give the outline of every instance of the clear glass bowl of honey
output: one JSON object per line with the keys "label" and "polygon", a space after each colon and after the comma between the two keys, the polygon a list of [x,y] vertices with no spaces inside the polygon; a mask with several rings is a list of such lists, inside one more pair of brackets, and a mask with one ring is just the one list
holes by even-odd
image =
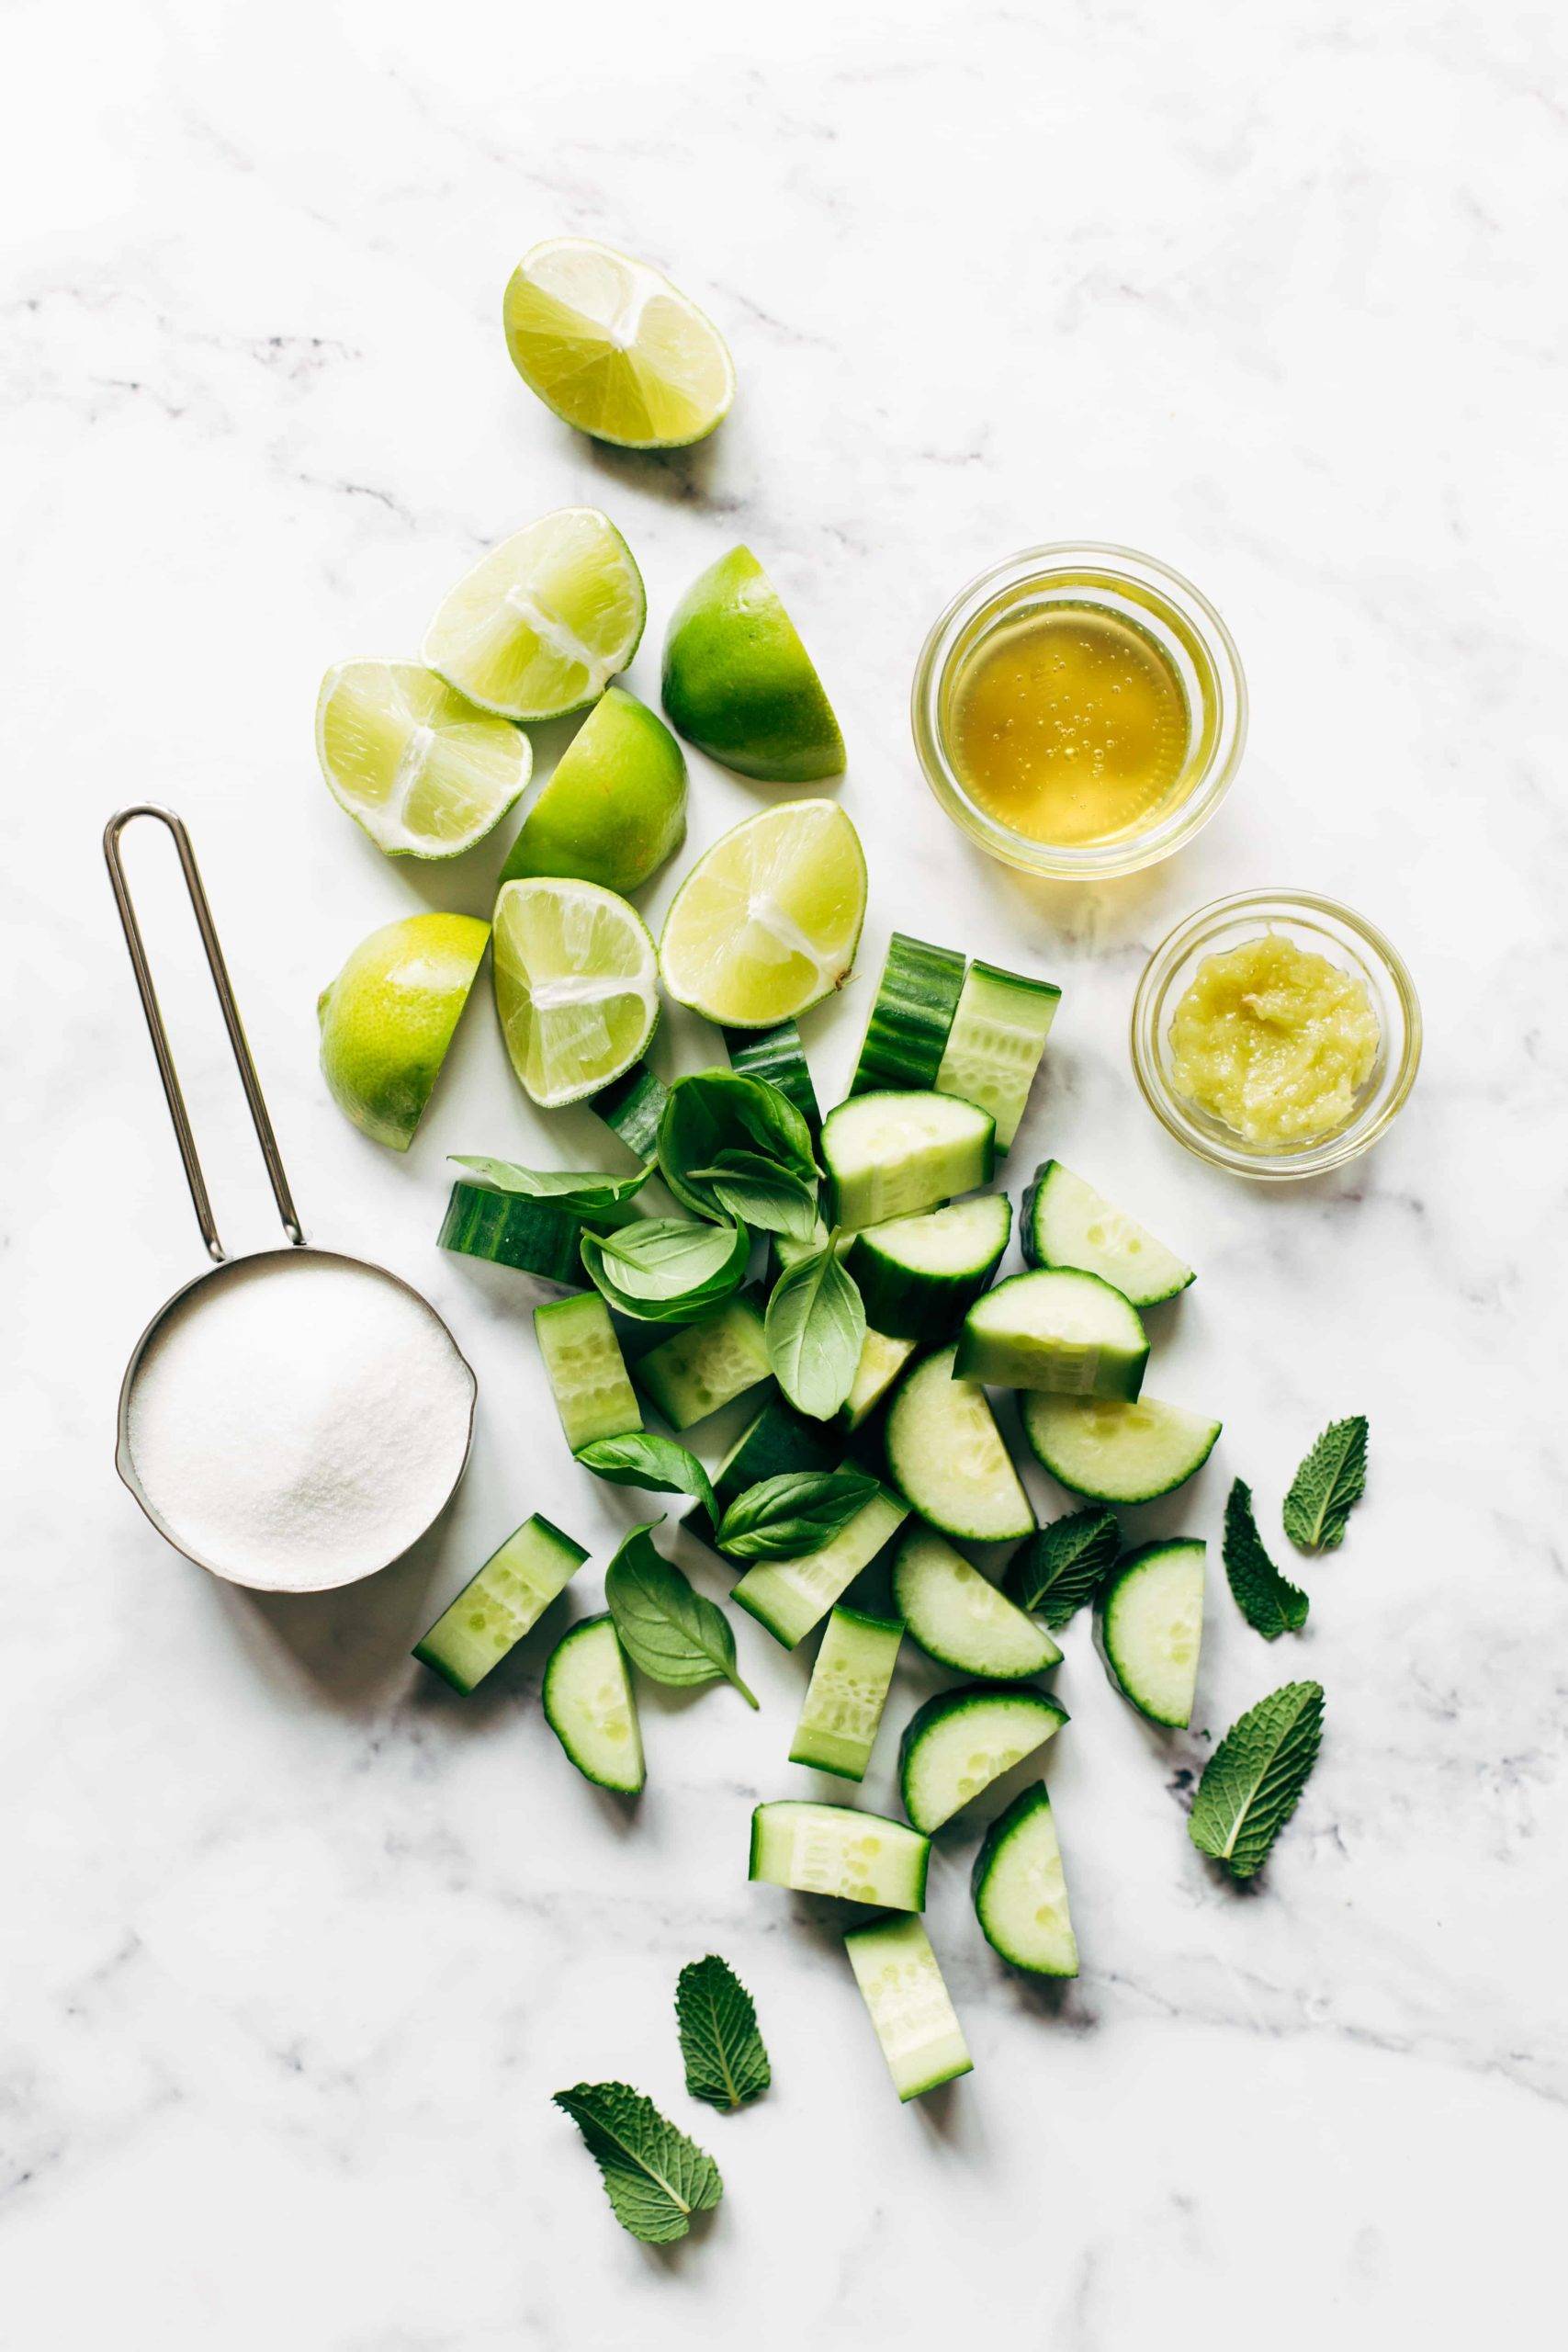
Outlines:
{"label": "clear glass bowl of honey", "polygon": [[911,716],[919,758],[934,795],[953,820],[992,855],[1018,868],[1055,878],[1091,880],[1130,873],[1166,857],[1198,832],[1223,798],[1241,758],[1247,729],[1247,692],[1237,650],[1220,616],[1194,586],[1155,559],[1121,547],[1084,542],[1048,545],[1023,551],[978,576],[952,601],[930,632],[916,669]]}

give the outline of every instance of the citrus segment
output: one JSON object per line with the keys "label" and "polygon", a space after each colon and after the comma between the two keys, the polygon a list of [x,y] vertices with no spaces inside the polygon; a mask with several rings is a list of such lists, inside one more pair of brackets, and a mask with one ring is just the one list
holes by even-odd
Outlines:
{"label": "citrus segment", "polygon": [[611,686],[590,715],[534,802],[502,869],[502,881],[536,874],[578,876],[624,894],[641,887],[680,845],[685,831],[686,768],[679,744],[657,715],[622,688]]}
{"label": "citrus segment", "polygon": [[373,1139],[399,1151],[408,1149],[438,1075],[490,936],[490,926],[476,918],[428,911],[385,926],[365,938],[318,1000],[321,1069],[333,1098],[354,1124]]}
{"label": "citrus segment", "polygon": [[710,848],[682,884],[666,920],[659,955],[662,977],[671,996],[717,1023],[742,1028],[767,1026],[798,1013],[842,984],[852,969],[866,906],[866,868],[859,837],[849,817],[831,801],[807,800],[773,808],[739,824]]}
{"label": "citrus segment", "polygon": [[422,650],[424,662],[481,709],[513,720],[538,720],[565,715],[596,701],[611,679],[630,662],[642,634],[647,605],[641,577],[625,540],[601,511],[582,506],[552,512],[495,547],[448,593],[431,625]]}
{"label": "citrus segment", "polygon": [[529,781],[532,761],[530,741],[511,723],[480,711],[428,668],[410,662],[367,659],[345,662],[328,671],[321,684],[316,713],[316,746],[323,775],[336,801],[386,854],[435,859],[456,856],[483,838],[514,803]]}
{"label": "citrus segment", "polygon": [[659,272],[604,245],[583,239],[556,239],[536,246],[519,263],[505,290],[503,322],[512,361],[529,388],[565,422],[602,440],[634,448],[684,447],[710,434],[728,412],[735,392],[735,370],[726,345],[707,319]]}
{"label": "citrus segment", "polygon": [[652,940],[635,910],[613,893],[592,883],[561,877],[530,877],[505,883],[495,908],[494,979],[498,1010],[510,1058],[525,1091],[542,1107],[557,1107],[592,1094],[626,1070],[644,1052],[658,1020],[657,962]]}
{"label": "citrus segment", "polygon": [[662,698],[671,722],[696,746],[738,773],[766,781],[813,783],[844,772],[845,748],[835,714],[801,639],[765,572],[748,548],[740,545],[711,565],[689,588],[671,617],[663,653]]}

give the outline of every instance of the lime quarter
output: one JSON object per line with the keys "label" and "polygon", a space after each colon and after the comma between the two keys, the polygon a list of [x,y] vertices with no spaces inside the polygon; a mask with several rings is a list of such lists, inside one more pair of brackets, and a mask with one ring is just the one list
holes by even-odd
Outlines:
{"label": "lime quarter", "polygon": [[566,877],[530,877],[505,882],[496,901],[494,969],[497,1006],[510,1058],[525,1091],[542,1107],[556,1108],[592,1094],[624,1072],[644,1051],[658,1022],[657,960],[651,937],[637,913],[624,899],[594,884]]}
{"label": "lime quarter", "polygon": [[761,780],[801,784],[819,781],[843,773],[846,751],[835,714],[799,636],[763,569],[747,548],[739,545],[713,564],[690,587],[671,616],[663,653],[662,696],[667,713],[679,732],[712,757],[739,773]]}
{"label": "lime quarter", "polygon": [[333,1097],[354,1124],[374,1140],[400,1152],[408,1148],[426,1106],[485,950],[491,927],[476,918],[428,911],[378,929],[361,943],[318,1000],[321,1068]]}
{"label": "lime quarter", "polygon": [[550,513],[495,547],[449,592],[433,620],[422,650],[424,662],[482,710],[513,720],[544,720],[587,707],[631,661],[643,631],[647,604],[641,576],[624,538],[600,509],[578,506]]}
{"label": "lime quarter", "polygon": [[328,671],[319,692],[315,741],[322,774],[335,800],[387,854],[443,860],[458,854],[483,838],[515,802],[529,781],[532,761],[530,741],[513,724],[479,710],[431,670],[411,662],[367,659],[345,662]]}
{"label": "lime quarter", "polygon": [[532,875],[576,876],[624,895],[640,888],[680,845],[684,836],[687,785],[685,762],[677,741],[656,714],[623,689],[612,685],[589,716],[536,799],[502,869],[502,881]]}
{"label": "lime quarter", "polygon": [[660,952],[663,982],[672,997],[720,1025],[759,1029],[794,1016],[842,985],[852,967],[866,906],[866,866],[858,834],[848,816],[835,803],[815,799],[784,804],[754,816],[720,837],[683,880],[666,919]]}
{"label": "lime quarter", "polygon": [[559,418],[598,439],[635,449],[684,447],[708,435],[727,414],[735,394],[735,369],[725,342],[703,313],[655,269],[597,242],[569,238],[549,241],[533,248],[517,266],[505,290],[503,319],[509,354],[525,382]]}

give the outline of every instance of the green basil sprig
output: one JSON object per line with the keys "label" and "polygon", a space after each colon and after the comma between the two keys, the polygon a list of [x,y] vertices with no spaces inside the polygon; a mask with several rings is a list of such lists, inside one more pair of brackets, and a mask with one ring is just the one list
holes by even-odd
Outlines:
{"label": "green basil sprig", "polygon": [[707,1186],[722,1210],[751,1228],[810,1241],[818,1227],[816,1187],[788,1170],[779,1167],[756,1153],[728,1149],[720,1152],[713,1165],[688,1171],[687,1182]]}
{"label": "green basil sprig", "polygon": [[581,1261],[591,1280],[611,1306],[631,1318],[657,1322],[686,1322],[732,1293],[745,1277],[750,1238],[743,1227],[668,1219],[643,1219],[604,1235],[584,1234],[581,1246]]}
{"label": "green basil sprig", "polygon": [[754,1709],[760,1703],[737,1673],[734,1632],[718,1606],[695,1591],[682,1570],[659,1554],[651,1542],[650,1526],[658,1521],[630,1531],[605,1571],[605,1600],[623,1646],[637,1667],[654,1679],[676,1687],[697,1686],[721,1678],[729,1681]]}
{"label": "green basil sprig", "polygon": [[861,1471],[846,1468],[831,1472],[779,1473],[747,1488],[731,1502],[717,1529],[718,1548],[736,1557],[762,1560],[798,1557],[829,1544],[878,1492],[878,1481]]}
{"label": "green basil sprig", "polygon": [[814,1197],[818,1173],[809,1128],[801,1114],[782,1091],[766,1081],[726,1070],[715,1069],[684,1076],[671,1088],[660,1118],[657,1148],[660,1169],[671,1191],[683,1204],[705,1217],[725,1215],[711,1172],[727,1154],[743,1154],[797,1180]]}
{"label": "green basil sprig", "polygon": [[454,1163],[470,1170],[493,1191],[558,1200],[564,1205],[586,1211],[617,1205],[632,1197],[643,1187],[656,1164],[652,1159],[628,1175],[597,1171],[535,1170],[512,1162],[482,1156],[448,1155]]}
{"label": "green basil sprig", "polygon": [[610,1483],[652,1491],[689,1495],[707,1511],[711,1520],[717,1517],[718,1507],[705,1467],[690,1450],[670,1438],[648,1431],[634,1431],[592,1441],[577,1450],[576,1460]]}
{"label": "green basil sprig", "polygon": [[852,1385],[865,1338],[866,1317],[860,1291],[839,1260],[834,1233],[821,1250],[787,1270],[775,1284],[765,1314],[764,1340],[772,1369],[787,1399],[807,1418],[827,1419],[842,1406]]}

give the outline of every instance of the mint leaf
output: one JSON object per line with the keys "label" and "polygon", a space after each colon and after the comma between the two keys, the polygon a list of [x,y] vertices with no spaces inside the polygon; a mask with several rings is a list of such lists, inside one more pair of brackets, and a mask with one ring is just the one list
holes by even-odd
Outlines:
{"label": "mint leaf", "polygon": [[1250,1627],[1270,1641],[1285,1631],[1300,1632],[1310,1611],[1308,1595],[1281,1576],[1265,1550],[1256,1526],[1250,1488],[1239,1478],[1234,1482],[1225,1506],[1223,1555],[1232,1595]]}
{"label": "mint leaf", "polygon": [[878,1481],[864,1473],[848,1468],[830,1472],[791,1472],[775,1475],[745,1489],[729,1505],[717,1530],[718,1548],[736,1557],[757,1560],[794,1558],[820,1548],[833,1539],[878,1492]]}
{"label": "mint leaf", "polygon": [[576,1452],[576,1460],[609,1482],[651,1491],[689,1494],[713,1517],[716,1517],[718,1508],[705,1467],[689,1449],[671,1439],[651,1432],[629,1432],[589,1442]]}
{"label": "mint leaf", "polygon": [[713,1166],[690,1170],[689,1181],[706,1182],[720,1208],[748,1227],[806,1240],[813,1238],[817,1226],[817,1186],[759,1155],[738,1149],[721,1151]]}
{"label": "mint leaf", "polygon": [[728,1679],[755,1710],[760,1702],[738,1675],[733,1629],[717,1605],[695,1592],[683,1572],[656,1551],[647,1525],[630,1531],[605,1572],[605,1600],[624,1648],[636,1665],[653,1679],[675,1687],[698,1686],[718,1679]]}
{"label": "mint leaf", "polygon": [[1283,1524],[1288,1539],[1299,1549],[1310,1552],[1335,1549],[1342,1541],[1349,1511],[1365,1491],[1369,1424],[1366,1416],[1354,1416],[1331,1423],[1319,1437],[1298,1469],[1283,1505]]}
{"label": "mint leaf", "polygon": [[623,2083],[578,2084],[553,2099],[576,2123],[599,2169],[615,2218],[634,2237],[649,2244],[669,2243],[688,2233],[692,2213],[715,2208],[722,2197],[722,2180],[714,2160],[663,2117],[649,2098]]}
{"label": "mint leaf", "polygon": [[621,1175],[593,1171],[533,1170],[514,1163],[486,1157],[447,1155],[454,1163],[474,1171],[491,1189],[504,1193],[552,1198],[582,1211],[615,1205],[634,1196],[646,1182],[656,1163],[651,1159],[630,1174]]}
{"label": "mint leaf", "polygon": [[838,1410],[851,1392],[864,1340],[867,1321],[860,1291],[837,1257],[835,1235],[824,1247],[786,1271],[775,1284],[765,1314],[764,1339],[770,1363],[781,1388],[797,1410],[812,1419],[826,1419]]}
{"label": "mint leaf", "polygon": [[1021,1608],[1038,1615],[1053,1629],[1064,1626],[1082,1605],[1092,1600],[1119,1555],[1121,1538],[1113,1511],[1093,1505],[1063,1517],[1028,1537],[1010,1559],[1003,1579],[1003,1590]]}
{"label": "mint leaf", "polygon": [[1189,1819],[1190,1837],[1200,1850],[1223,1862],[1235,1878],[1250,1878],[1262,1866],[1279,1833],[1292,1815],[1317,1756],[1322,1734],[1325,1693],[1318,1682],[1306,1681],[1283,1685],[1244,1714],[1228,1731],[1205,1767]]}
{"label": "mint leaf", "polygon": [[675,1219],[642,1219],[604,1235],[584,1234],[581,1245],[581,1262],[593,1283],[613,1308],[634,1319],[671,1322],[690,1320],[736,1290],[745,1274],[750,1244],[745,1227]]}
{"label": "mint leaf", "polygon": [[734,2110],[760,2096],[771,2084],[771,2066],[758,2029],[752,1999],[727,1962],[713,1954],[681,1969],[675,2005],[688,2095],[713,2106]]}

